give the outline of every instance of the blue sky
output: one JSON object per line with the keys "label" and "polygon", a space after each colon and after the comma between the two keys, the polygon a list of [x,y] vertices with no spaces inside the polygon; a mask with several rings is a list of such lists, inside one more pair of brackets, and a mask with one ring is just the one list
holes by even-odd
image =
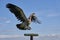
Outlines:
{"label": "blue sky", "polygon": [[[60,0],[0,0],[0,35],[4,35],[17,34],[31,33],[45,34],[60,34]],[[36,13],[37,16],[42,23],[41,24],[37,24],[33,23],[30,25],[32,28],[32,30],[28,31],[29,30],[23,31],[22,31],[18,29],[17,30],[16,24],[20,23],[19,22],[16,18],[6,7],[7,2],[8,3],[11,3],[16,5],[22,8],[27,17],[32,13],[34,13],[32,12]]]}

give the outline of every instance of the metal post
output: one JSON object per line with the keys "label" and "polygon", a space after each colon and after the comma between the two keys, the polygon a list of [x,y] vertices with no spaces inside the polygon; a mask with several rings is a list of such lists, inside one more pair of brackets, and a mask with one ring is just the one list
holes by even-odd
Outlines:
{"label": "metal post", "polygon": [[24,34],[24,36],[30,36],[30,40],[33,40],[33,36],[38,36],[38,34]]}
{"label": "metal post", "polygon": [[33,40],[33,36],[30,36],[30,40]]}

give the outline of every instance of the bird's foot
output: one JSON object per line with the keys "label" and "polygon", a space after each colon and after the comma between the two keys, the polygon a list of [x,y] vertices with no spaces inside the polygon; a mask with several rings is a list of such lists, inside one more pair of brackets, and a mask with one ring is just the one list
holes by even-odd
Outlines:
{"label": "bird's foot", "polygon": [[31,30],[31,27],[25,27],[26,30]]}

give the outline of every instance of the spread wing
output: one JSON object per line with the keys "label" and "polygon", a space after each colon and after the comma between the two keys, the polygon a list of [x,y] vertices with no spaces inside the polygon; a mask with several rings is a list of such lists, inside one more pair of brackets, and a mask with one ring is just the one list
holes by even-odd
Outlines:
{"label": "spread wing", "polygon": [[32,22],[37,22],[35,23],[41,24],[41,23],[40,19],[39,21],[37,17],[33,15],[32,18]]}
{"label": "spread wing", "polygon": [[5,6],[8,8],[9,8],[10,12],[12,12],[17,18],[19,20],[23,22],[26,22],[27,20],[27,18],[24,13],[23,10],[15,5],[9,3]]}

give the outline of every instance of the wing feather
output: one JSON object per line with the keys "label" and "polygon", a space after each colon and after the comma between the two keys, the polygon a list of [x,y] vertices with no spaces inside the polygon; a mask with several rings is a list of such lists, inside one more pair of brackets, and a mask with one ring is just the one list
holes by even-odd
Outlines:
{"label": "wing feather", "polygon": [[26,22],[27,20],[27,18],[24,13],[23,10],[15,5],[9,3],[5,6],[8,8],[9,8],[9,9],[17,18],[19,20],[23,22]]}
{"label": "wing feather", "polygon": [[37,17],[34,15],[32,17],[32,22],[37,22],[35,23],[41,24],[41,20],[40,22]]}

